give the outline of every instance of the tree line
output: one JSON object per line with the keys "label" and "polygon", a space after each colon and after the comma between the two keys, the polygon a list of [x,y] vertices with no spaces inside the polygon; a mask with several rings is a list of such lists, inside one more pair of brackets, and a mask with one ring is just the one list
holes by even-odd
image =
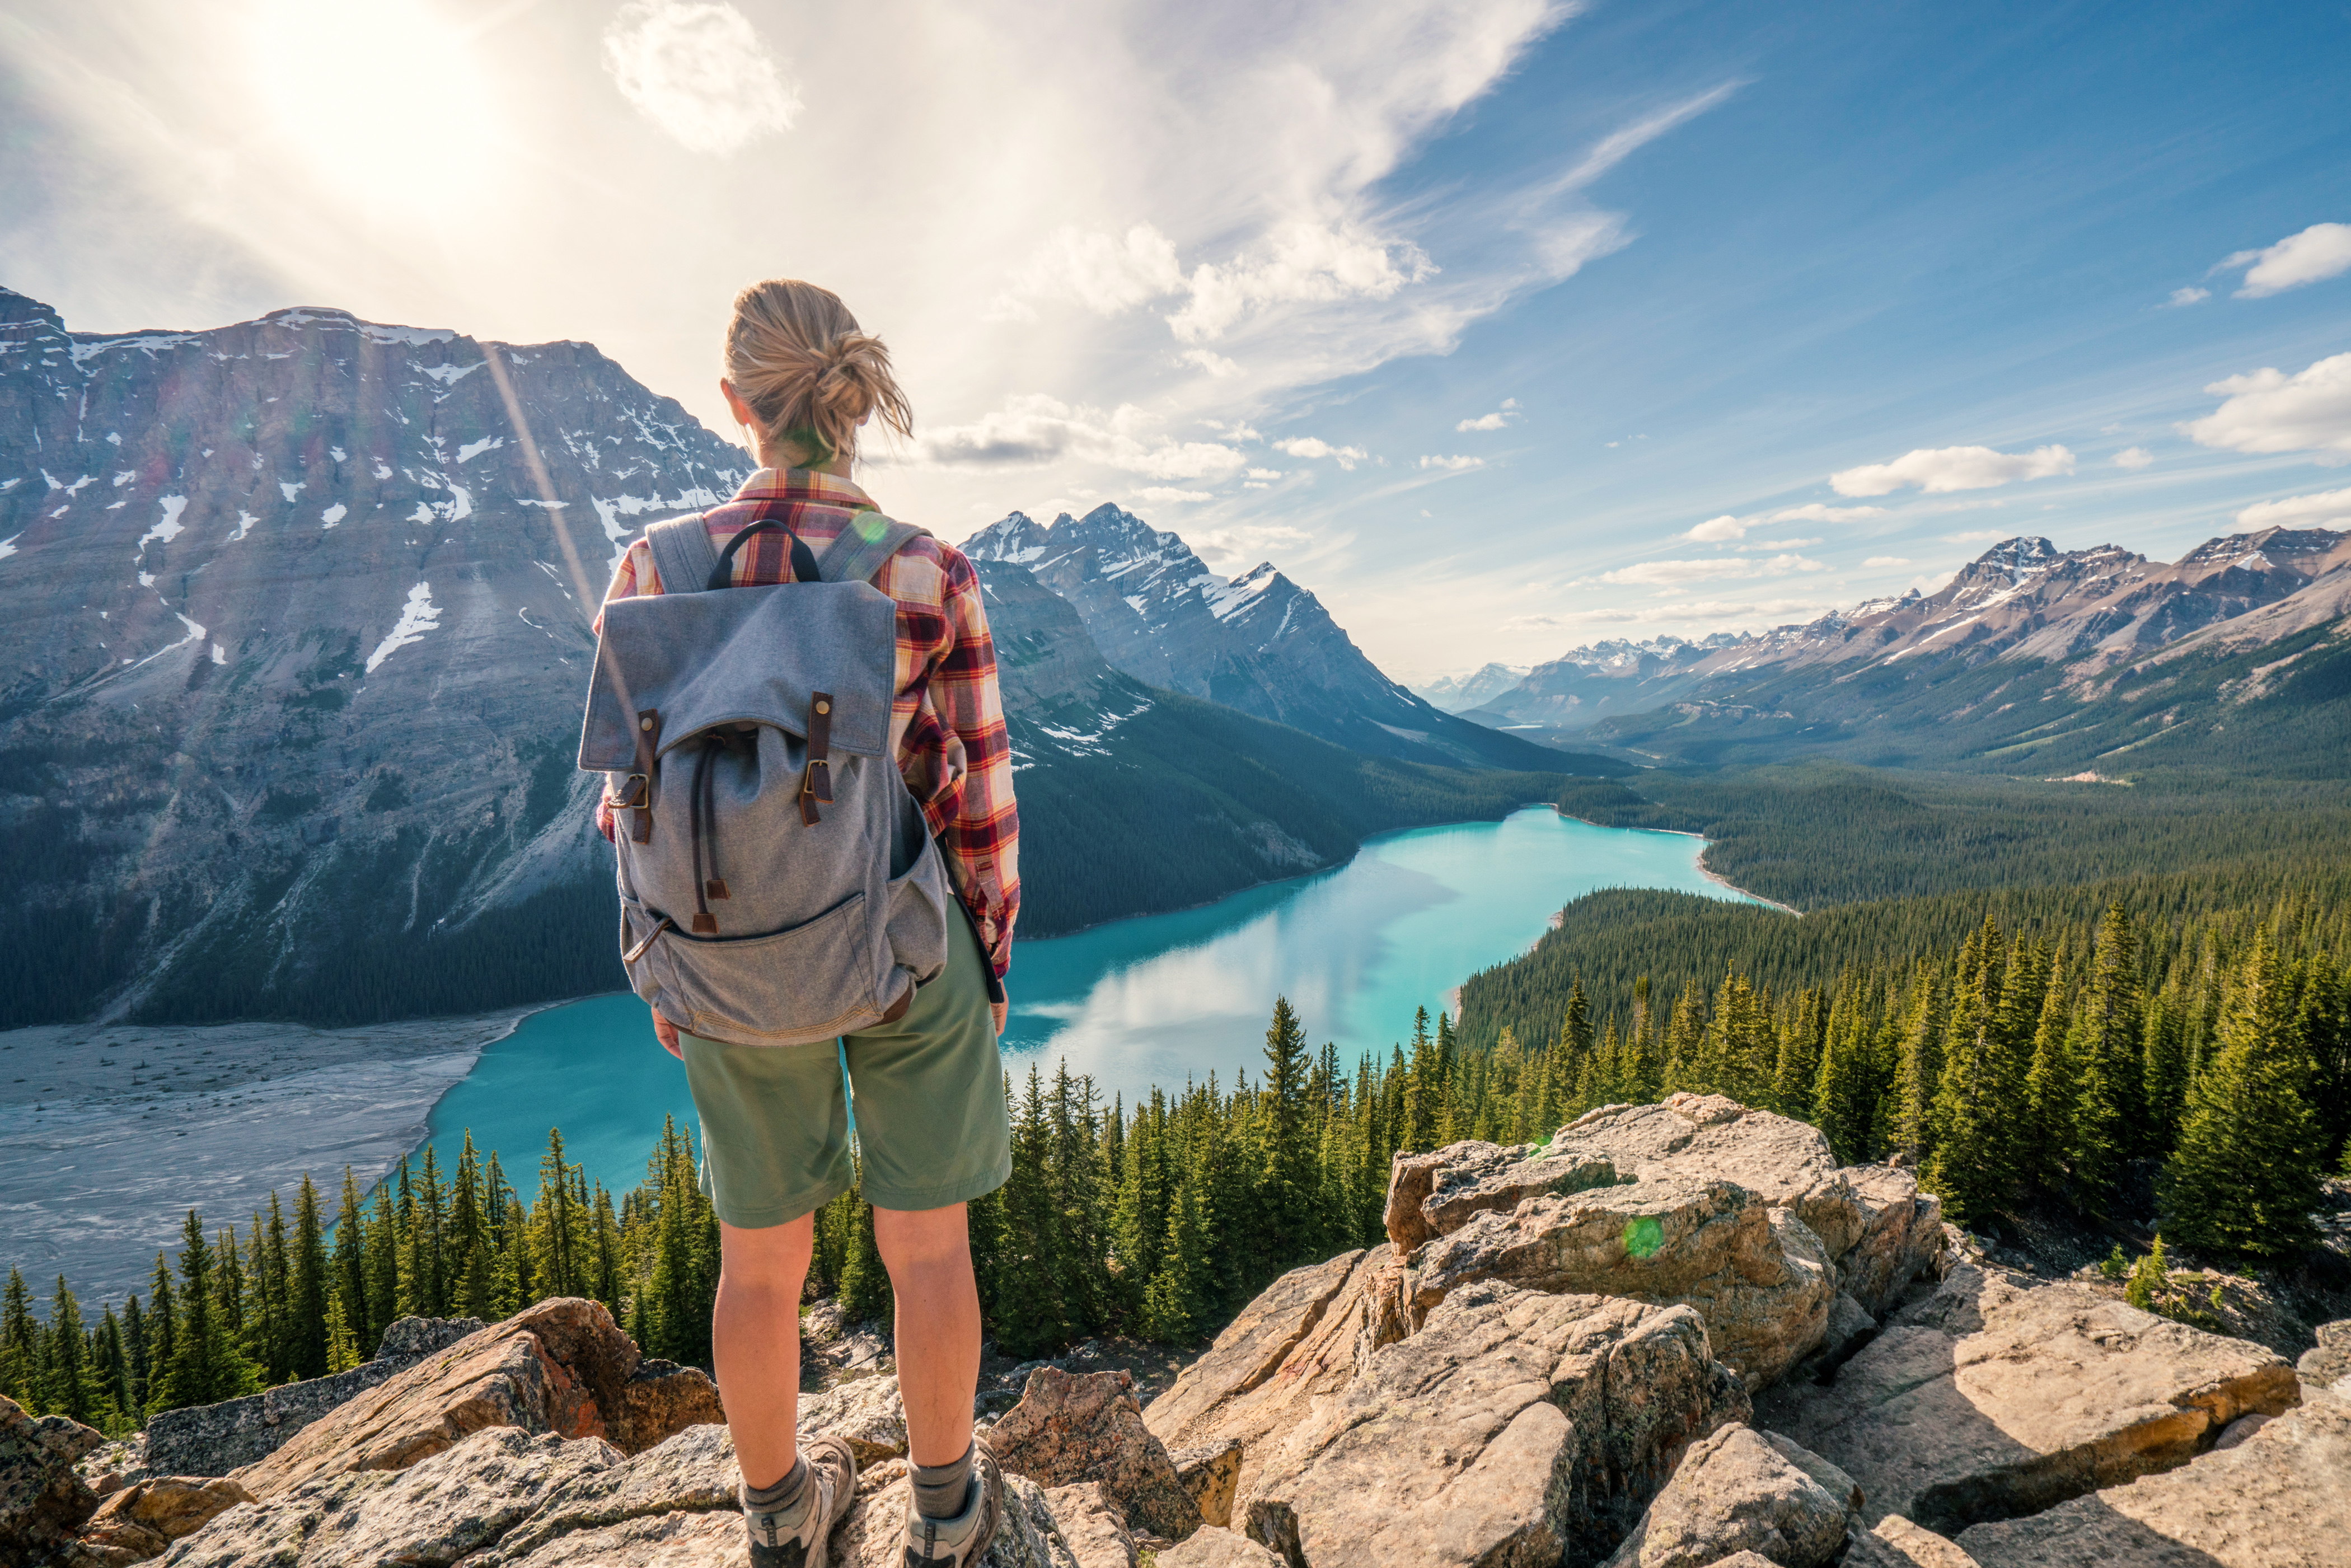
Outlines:
{"label": "tree line", "polygon": [[[1668,998],[1637,977],[1627,1009],[1599,1015],[1577,982],[1548,1036],[1468,1047],[1448,1016],[1417,1014],[1409,1040],[1348,1066],[1278,998],[1258,1071],[1105,1104],[1091,1080],[1060,1067],[1006,1085],[1013,1120],[1013,1173],[1005,1186],[970,1205],[974,1252],[988,1327],[1004,1351],[1028,1357],[1105,1332],[1170,1343],[1196,1343],[1284,1270],[1379,1240],[1391,1158],[1466,1138],[1531,1145],[1596,1106],[1712,1092],[1813,1123],[1847,1162],[1903,1156],[1963,1222],[2043,1197],[2098,1217],[2114,1210],[2133,1162],[2157,1162],[2163,1235],[2215,1255],[2275,1259],[2308,1244],[2320,1177],[2351,1141],[2351,977],[2331,925],[2291,900],[2259,920],[2215,919],[2152,935],[2120,904],[2088,923],[2006,928],[1989,917],[1957,943],[1779,994],[1736,971]],[[401,1314],[502,1317],[549,1295],[589,1296],[605,1303],[650,1354],[706,1365],[718,1261],[717,1221],[697,1184],[692,1135],[666,1124],[641,1184],[618,1198],[587,1180],[552,1133],[530,1203],[467,1140],[447,1176],[429,1146],[363,1198],[347,1171],[333,1226],[307,1178],[287,1219],[277,1204],[214,1235],[191,1210],[175,1267],[160,1255],[150,1292],[89,1324],[61,1278],[44,1324],[13,1270],[0,1327],[0,1387],[28,1406],[126,1430],[154,1410],[215,1400],[355,1364]],[[867,1208],[852,1188],[818,1212],[810,1289],[854,1321],[888,1315],[890,1296]]]}

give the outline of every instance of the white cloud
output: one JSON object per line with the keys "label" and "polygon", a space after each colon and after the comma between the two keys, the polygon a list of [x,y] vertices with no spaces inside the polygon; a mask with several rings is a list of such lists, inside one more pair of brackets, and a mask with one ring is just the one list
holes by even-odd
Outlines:
{"label": "white cloud", "polygon": [[1155,419],[1130,404],[1108,412],[1068,404],[1044,394],[1027,394],[1009,398],[1003,407],[969,424],[935,429],[915,442],[905,457],[876,461],[949,467],[1007,468],[1038,467],[1066,461],[1092,463],[1156,479],[1217,479],[1232,477],[1247,462],[1241,452],[1219,443],[1177,442],[1153,430]]}
{"label": "white cloud", "polygon": [[1247,470],[1247,477],[1253,480],[1265,481],[1277,480],[1284,476],[1284,471],[1263,467],[1252,466]]}
{"label": "white cloud", "polygon": [[2292,377],[2270,367],[2209,384],[2204,391],[2226,397],[2214,413],[2178,427],[2204,446],[2256,454],[2314,450],[2322,465],[2351,463],[2351,351],[2320,360]]}
{"label": "white cloud", "polygon": [[2113,460],[2115,465],[2129,470],[2143,469],[2155,462],[2155,456],[2144,447],[2134,445],[2116,454]]}
{"label": "white cloud", "polygon": [[1997,529],[1970,530],[1943,536],[1948,542],[1965,544],[1990,542],[2001,540],[2013,537],[2005,531]]}
{"label": "white cloud", "polygon": [[2234,518],[2241,527],[2255,530],[2273,527],[2314,528],[2351,524],[2351,487],[2257,503],[2241,509]]}
{"label": "white cloud", "polygon": [[1176,355],[1177,362],[1193,365],[1215,378],[1222,379],[1238,376],[1242,373],[1242,367],[1234,361],[1204,349],[1193,349]]}
{"label": "white cloud", "polygon": [[1417,461],[1417,466],[1425,470],[1433,469],[1457,472],[1483,467],[1485,461],[1482,457],[1464,455],[1421,455]]}
{"label": "white cloud", "polygon": [[1682,601],[1661,606],[1636,608],[1614,606],[1579,613],[1572,619],[1579,622],[1651,624],[1698,621],[1779,621],[1783,618],[1812,619],[1834,607],[1827,602],[1809,600],[1775,599],[1747,601],[1731,600]]}
{"label": "white cloud", "polygon": [[1344,470],[1350,470],[1369,455],[1364,448],[1353,446],[1334,446],[1316,437],[1291,437],[1270,443],[1274,449],[1292,456],[1306,459],[1332,458]]}
{"label": "white cloud", "polygon": [[1161,486],[1147,486],[1134,492],[1135,497],[1142,501],[1157,504],[1178,503],[1195,503],[1214,499],[1212,492]]}
{"label": "white cloud", "polygon": [[[1703,521],[1679,537],[1699,542],[1720,543],[1742,538],[1750,528],[1787,521],[1801,521],[1842,523],[1886,515],[1886,508],[1876,507],[1833,507],[1816,502],[1742,517],[1726,514]],[[1821,542],[1816,538],[1746,548],[1800,548]]]}
{"label": "white cloud", "polygon": [[2168,298],[2167,304],[2172,308],[2181,308],[2199,302],[2210,298],[2210,290],[2194,287],[2183,287],[2173,291]]}
{"label": "white cloud", "polygon": [[1991,487],[2012,482],[2072,474],[2075,456],[2063,445],[2050,444],[2022,454],[2003,454],[1983,445],[1914,450],[1889,463],[1862,465],[1832,474],[1830,482],[1838,494],[1850,497],[1880,496],[1909,485],[1929,494]]}
{"label": "white cloud", "polygon": [[1760,550],[1763,549],[1793,550],[1817,546],[1824,541],[1818,538],[1750,541],[1738,547],[1743,550]]}
{"label": "white cloud", "polygon": [[1545,614],[1529,614],[1508,618],[1498,629],[1505,633],[1557,629],[1568,623],[1557,617]]}
{"label": "white cloud", "polygon": [[717,155],[731,153],[764,136],[790,129],[801,105],[797,87],[782,71],[746,16],[730,4],[688,4],[682,0],[634,0],[618,12],[603,37],[603,63],[631,105],[690,151]]}
{"label": "white cloud", "polygon": [[1696,525],[1682,537],[1699,542],[1723,542],[1741,538],[1748,525],[1735,516],[1725,514]]}
{"label": "white cloud", "polygon": [[2266,248],[2236,252],[2212,268],[2216,273],[2247,266],[2243,287],[2235,291],[2238,298],[2257,298],[2333,277],[2351,270],[2351,225],[2320,222]]}
{"label": "white cloud", "polygon": [[1506,399],[1499,409],[1478,417],[1462,419],[1456,427],[1458,433],[1495,431],[1505,428],[1510,421],[1517,417],[1518,406],[1516,399]]}
{"label": "white cloud", "polygon": [[1032,315],[1019,301],[1023,298],[1071,298],[1098,315],[1112,315],[1180,289],[1184,278],[1173,242],[1150,224],[1136,224],[1122,237],[1065,226],[1049,236],[1015,279],[1010,294],[999,298],[993,313]]}
{"label": "white cloud", "polygon": [[1779,576],[1825,570],[1824,563],[1789,553],[1765,560],[1734,558],[1697,560],[1672,560],[1644,562],[1600,575],[1599,581],[1613,585],[1638,585],[1667,587],[1700,580]]}
{"label": "white cloud", "polygon": [[1186,540],[1204,559],[1221,565],[1236,562],[1253,564],[1267,558],[1272,551],[1295,549],[1313,543],[1311,535],[1290,525],[1247,525],[1205,530],[1197,534],[1186,533]]}
{"label": "white cloud", "polygon": [[1194,343],[1217,339],[1249,313],[1278,304],[1331,302],[1353,298],[1384,300],[1405,286],[1435,276],[1439,269],[1418,246],[1407,241],[1383,238],[1360,229],[1300,221],[1283,225],[1256,253],[1238,256],[1222,267],[1204,262],[1195,268],[1186,285],[1191,298],[1166,319],[1178,340]]}
{"label": "white cloud", "polygon": [[1863,563],[1865,568],[1891,568],[1906,566],[1911,563],[1908,559],[1894,556],[1874,556],[1866,559]]}
{"label": "white cloud", "polygon": [[1777,509],[1761,518],[1761,522],[1772,523],[1794,520],[1841,523],[1884,516],[1886,508],[1868,506],[1841,507],[1830,507],[1819,502]]}

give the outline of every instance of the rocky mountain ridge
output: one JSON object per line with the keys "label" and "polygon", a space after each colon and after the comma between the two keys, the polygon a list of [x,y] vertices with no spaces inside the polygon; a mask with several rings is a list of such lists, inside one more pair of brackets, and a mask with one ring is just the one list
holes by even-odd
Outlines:
{"label": "rocky mountain ridge", "polygon": [[[1749,636],[1593,644],[1536,667],[1518,687],[1490,701],[1473,716],[1686,761],[1767,760],[1815,749],[1885,763],[1965,760],[2101,763],[2179,733],[2135,763],[2183,755],[2182,743],[2231,729],[2233,707],[2289,695],[2295,708],[2333,702],[2351,664],[2351,532],[2273,528],[2210,539],[2175,562],[2162,563],[2113,546],[2062,552],[2045,538],[2017,537],[1992,547],[1933,594],[1908,592]],[[2338,747],[2345,730],[2337,716],[2325,721]]]}
{"label": "rocky mountain ridge", "polygon": [[[2138,1311],[2093,1282],[2038,1280],[1993,1266],[1898,1166],[1839,1167],[1817,1130],[1718,1098],[1677,1094],[1661,1105],[1602,1107],[1536,1146],[1464,1143],[1395,1161],[1383,1243],[1283,1275],[1146,1406],[1127,1375],[1039,1366],[985,1436],[1007,1471],[1007,1520],[980,1562],[988,1568],[1136,1568],[1145,1549],[1169,1568],[1987,1568],[2082,1563],[2321,1568],[2351,1527],[2351,1387],[2327,1331],[2298,1371],[2273,1350]],[[164,1553],[179,1568],[303,1568],[374,1561],[546,1567],[740,1562],[733,1454],[706,1378],[639,1356],[597,1303],[550,1300],[491,1328],[398,1324],[402,1343],[439,1347],[352,1391],[227,1474],[182,1446],[177,1477],[58,1416],[37,1423],[0,1401],[0,1537],[24,1560],[112,1568]],[[862,1468],[855,1503],[831,1540],[834,1563],[893,1565],[907,1491],[904,1414],[891,1375],[848,1381],[802,1402],[803,1427],[843,1435]],[[183,1427],[246,1432],[235,1418],[193,1411]]]}
{"label": "rocky mountain ridge", "polygon": [[1063,514],[1046,526],[1018,511],[972,535],[961,546],[971,558],[1021,566],[1075,607],[1108,663],[1136,680],[1218,703],[1369,755],[1447,766],[1538,768],[1557,764],[1528,743],[1453,717],[1386,677],[1362,653],[1313,595],[1267,562],[1228,580],[1210,571],[1176,533],[1162,530],[1107,502],[1079,517]]}
{"label": "rocky mountain ridge", "polygon": [[1410,688],[1418,695],[1446,713],[1463,713],[1482,706],[1521,683],[1533,667],[1490,662],[1467,675],[1444,675]]}

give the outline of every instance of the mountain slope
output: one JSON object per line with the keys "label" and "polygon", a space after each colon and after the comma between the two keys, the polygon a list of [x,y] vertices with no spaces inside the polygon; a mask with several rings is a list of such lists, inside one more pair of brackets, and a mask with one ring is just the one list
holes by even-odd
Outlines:
{"label": "mountain slope", "polygon": [[[2351,533],[2276,529],[2213,539],[2170,564],[2111,547],[2062,553],[2043,538],[2017,538],[1995,546],[1932,596],[1914,592],[1761,634],[1631,651],[1611,644],[1543,665],[1479,715],[1490,722],[1554,723],[1584,743],[1617,746],[1655,759],[1722,766],[1823,754],[1883,766],[1949,766],[2041,773],[2169,766],[2240,768],[2288,778],[2340,775],[2351,758]],[[1623,695],[1610,706],[1591,698],[1610,681]]]}
{"label": "mountain slope", "polygon": [[1211,573],[1176,533],[1155,530],[1132,514],[1108,503],[1078,518],[1063,515],[1047,527],[1017,511],[969,538],[963,547],[968,556],[1022,566],[1075,607],[1110,664],[1133,677],[1280,723],[1367,755],[1439,765],[1557,770],[1573,765],[1525,741],[1445,714],[1380,674],[1312,595],[1267,563],[1228,581]]}
{"label": "mountain slope", "polygon": [[1282,726],[1138,681],[1102,659],[1076,608],[1010,561],[977,559],[998,651],[1022,817],[1023,930],[1043,935],[1132,914],[1194,905],[1256,883],[1299,874],[1345,860],[1366,835],[1397,828],[1499,817],[1559,788],[1557,773],[1467,771],[1364,756]]}

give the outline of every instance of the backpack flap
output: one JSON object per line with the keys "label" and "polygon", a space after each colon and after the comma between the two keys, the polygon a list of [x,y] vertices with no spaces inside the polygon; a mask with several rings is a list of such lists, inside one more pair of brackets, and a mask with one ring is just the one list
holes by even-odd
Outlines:
{"label": "backpack flap", "polygon": [[606,603],[579,756],[581,769],[628,775],[639,771],[640,714],[658,713],[657,749],[664,753],[716,725],[764,724],[807,739],[814,693],[831,695],[829,747],[835,753],[877,758],[886,754],[894,687],[895,604],[865,582],[787,584],[716,592],[666,593],[618,600]]}

